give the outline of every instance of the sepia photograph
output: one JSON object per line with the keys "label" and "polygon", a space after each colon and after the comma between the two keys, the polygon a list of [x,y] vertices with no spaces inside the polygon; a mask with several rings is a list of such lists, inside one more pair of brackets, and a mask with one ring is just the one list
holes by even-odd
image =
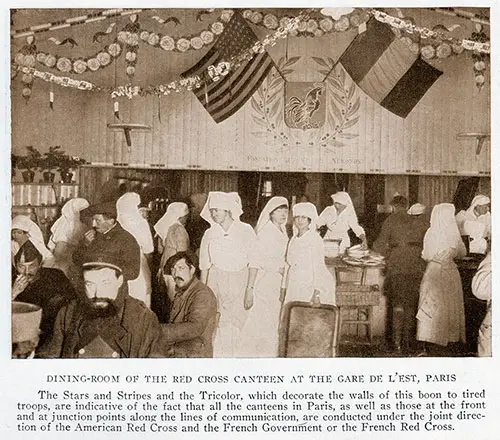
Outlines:
{"label": "sepia photograph", "polygon": [[10,166],[11,359],[24,359],[177,358],[473,358],[492,356],[491,185],[491,112],[490,7],[428,7],[298,7],[140,8],[133,8],[10,8],[10,51]]}

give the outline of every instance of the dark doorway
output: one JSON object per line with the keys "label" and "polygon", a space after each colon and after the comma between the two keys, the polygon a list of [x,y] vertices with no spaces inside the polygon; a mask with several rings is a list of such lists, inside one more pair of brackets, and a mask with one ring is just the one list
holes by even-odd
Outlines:
{"label": "dark doorway", "polygon": [[242,221],[255,225],[261,211],[269,199],[274,196],[282,196],[287,198],[291,202],[292,196],[299,196],[305,193],[307,182],[306,176],[302,173],[276,173],[240,172],[238,176],[238,191],[242,201],[244,214],[241,216]]}
{"label": "dark doorway", "polygon": [[467,209],[470,205],[473,199],[478,187],[479,183],[479,177],[470,177],[462,179],[458,182],[458,185],[453,198],[453,203],[455,206],[456,212]]}
{"label": "dark doorway", "polygon": [[378,235],[382,223],[386,216],[382,217],[378,214],[377,205],[384,203],[385,193],[385,176],[372,174],[374,175],[364,175],[365,202],[364,200],[364,224],[366,227],[366,233],[369,244],[370,242],[371,245]]}
{"label": "dark doorway", "polygon": [[348,191],[349,175],[340,173],[326,173],[322,175],[322,187],[320,197],[320,204],[318,212],[322,212],[325,207],[332,205],[332,200],[331,195],[339,191]]}

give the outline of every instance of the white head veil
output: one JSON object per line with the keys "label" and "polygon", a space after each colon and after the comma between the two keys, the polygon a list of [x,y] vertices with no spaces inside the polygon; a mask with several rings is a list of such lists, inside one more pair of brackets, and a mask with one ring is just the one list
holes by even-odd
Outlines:
{"label": "white head veil", "polygon": [[[301,202],[303,203],[298,203],[294,206],[292,210],[293,214],[293,217],[300,216],[308,217],[311,221],[309,226],[309,230],[316,231],[318,219],[317,209],[316,209],[315,205],[309,202]],[[294,226],[294,235],[298,234]]]}
{"label": "white head veil", "polygon": [[134,236],[144,254],[153,253],[154,247],[151,232],[148,222],[141,214],[139,210],[140,197],[137,193],[129,192],[122,195],[116,202],[117,216],[117,220],[124,229]]}
{"label": "white head veil", "polygon": [[351,213],[355,213],[354,204],[353,206],[352,200],[347,192],[341,191],[331,195],[331,196],[334,203],[339,203],[347,207],[345,209],[342,213]]}
{"label": "white head veil", "polygon": [[28,233],[28,237],[29,239],[40,253],[42,256],[43,260],[53,257],[52,253],[49,250],[45,245],[43,235],[41,230],[39,226],[31,220],[28,216],[22,215],[18,215],[12,220],[12,224],[11,229],[18,229]]}
{"label": "white head veil", "polygon": [[440,203],[442,204],[435,205],[431,214],[430,227],[425,234],[424,241],[423,255],[431,257],[439,253],[440,251],[455,247],[462,241],[455,218],[455,205],[448,203]]}
{"label": "white head veil", "polygon": [[477,215],[474,211],[475,207],[483,205],[490,204],[490,198],[486,196],[482,195],[478,195],[476,196],[475,196],[471,203],[471,204],[467,210],[467,213],[473,214],[474,216],[478,216]]}
{"label": "white head veil", "polygon": [[179,218],[183,217],[189,213],[189,210],[187,204],[182,202],[174,202],[169,204],[165,213],[158,221],[154,226],[154,229],[163,242],[168,234],[168,231],[173,224],[178,223]]}
{"label": "white head veil", "polygon": [[[270,220],[271,222],[270,214],[277,208],[284,205],[289,206],[288,200],[284,197],[279,196],[275,196],[270,199],[265,206],[262,211],[257,222],[255,230],[257,234]],[[286,228],[285,224],[280,225],[281,230],[286,233]]]}
{"label": "white head veil", "polygon": [[223,209],[231,212],[231,216],[234,221],[239,221],[240,217],[243,213],[241,199],[237,192],[232,192],[228,193],[224,192],[209,192],[207,200],[200,214],[201,217],[212,225],[215,224],[210,213],[210,209]]}
{"label": "white head veil", "polygon": [[85,199],[81,198],[74,198],[66,202],[61,211],[61,215],[50,228],[52,233],[48,245],[49,249],[54,249],[57,243],[62,241],[75,244],[79,241],[85,227],[80,220],[80,211],[81,211],[89,206],[89,202]]}

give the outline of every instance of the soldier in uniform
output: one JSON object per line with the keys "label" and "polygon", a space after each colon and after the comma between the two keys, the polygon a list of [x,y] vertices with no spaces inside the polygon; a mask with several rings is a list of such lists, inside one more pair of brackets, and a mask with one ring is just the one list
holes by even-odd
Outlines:
{"label": "soldier in uniform", "polygon": [[168,357],[191,357],[198,358],[213,357],[213,346],[212,341],[215,330],[217,314],[217,300],[211,289],[200,281],[196,275],[197,269],[197,257],[189,251],[176,253],[167,260],[164,270],[164,278],[168,275],[172,276],[175,283],[175,293],[168,323],[161,325],[162,333],[161,341],[163,350]]}
{"label": "soldier in uniform", "polygon": [[84,289],[86,293],[62,308],[57,316],[51,340],[39,350],[38,357],[45,358],[131,358],[160,357],[156,350],[159,333],[159,325],[156,315],[146,307],[144,303],[128,295],[128,290],[122,270],[123,262],[113,251],[94,254],[87,253],[83,266]]}
{"label": "soldier in uniform", "polygon": [[88,255],[98,255],[101,253],[107,253],[112,254],[117,258],[121,260],[121,268],[123,277],[127,281],[136,279],[139,275],[140,271],[141,253],[139,245],[134,237],[121,226],[117,221],[117,211],[115,202],[106,202],[90,206],[82,211],[82,216],[92,217],[92,227],[84,236],[76,250],[73,254],[73,260],[76,265],[81,267],[83,262],[88,259]]}

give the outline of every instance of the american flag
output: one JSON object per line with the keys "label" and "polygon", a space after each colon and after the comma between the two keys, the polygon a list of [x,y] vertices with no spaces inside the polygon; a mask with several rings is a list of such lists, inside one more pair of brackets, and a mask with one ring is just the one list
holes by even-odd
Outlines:
{"label": "american flag", "polygon": [[182,77],[200,76],[205,81],[200,88],[193,90],[198,99],[217,123],[221,122],[236,113],[246,102],[260,85],[274,65],[273,61],[266,51],[254,55],[252,59],[243,61],[239,67],[231,70],[226,76],[221,76],[218,81],[213,81],[207,73],[209,66],[217,66],[221,61],[229,62],[232,58],[249,49],[259,40],[240,13],[235,12],[225,29],[208,53],[194,66],[182,74]]}

